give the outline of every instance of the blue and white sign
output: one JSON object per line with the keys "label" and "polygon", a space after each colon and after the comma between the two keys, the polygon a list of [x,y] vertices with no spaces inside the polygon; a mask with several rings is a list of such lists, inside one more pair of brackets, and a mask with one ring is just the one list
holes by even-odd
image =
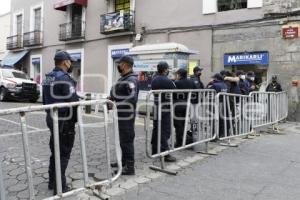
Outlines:
{"label": "blue and white sign", "polygon": [[70,55],[72,58],[73,59],[77,62],[80,62],[81,60],[81,53],[80,52],[78,53],[70,53]]}
{"label": "blue and white sign", "polygon": [[111,51],[111,54],[112,58],[116,58],[114,59],[122,57],[125,53],[129,52],[129,48],[125,48],[127,49],[116,49]]}
{"label": "blue and white sign", "polygon": [[225,66],[238,65],[250,65],[254,64],[259,65],[268,65],[269,63],[269,53],[267,52],[245,52],[247,53],[231,54],[225,54],[224,57],[224,64]]}

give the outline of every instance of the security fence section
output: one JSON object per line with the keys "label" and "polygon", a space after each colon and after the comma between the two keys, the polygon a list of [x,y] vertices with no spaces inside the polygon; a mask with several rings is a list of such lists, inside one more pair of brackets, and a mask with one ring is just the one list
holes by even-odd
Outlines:
{"label": "security fence section", "polygon": [[165,169],[165,157],[171,153],[182,150],[192,148],[197,152],[207,153],[207,143],[212,141],[221,140],[226,140],[225,145],[234,146],[229,140],[233,138],[247,136],[253,133],[257,127],[275,124],[287,118],[288,106],[287,96],[286,92],[274,93],[268,93],[254,92],[249,95],[241,95],[225,93],[220,93],[216,94],[214,90],[153,90],[148,93],[146,101],[147,103],[146,122],[145,126],[146,134],[146,151],[149,158],[161,158],[161,167],[151,166],[151,169],[175,175],[177,173]]}
{"label": "security fence section", "polygon": [[252,118],[252,110],[253,110],[251,98],[250,96],[239,95],[233,94],[223,93],[219,93],[216,97],[217,103],[219,110],[219,115],[216,119],[216,130],[218,133],[218,139],[223,140],[241,136],[246,136],[252,132],[251,126]]}
{"label": "security fence section", "polygon": [[[218,112],[216,109],[215,94],[215,90],[152,90],[147,96],[146,102],[147,106],[146,129],[146,149],[147,155],[151,158],[161,157],[161,168],[159,168],[152,166],[151,169],[162,171],[171,174],[177,174],[175,173],[164,169],[164,156],[177,151],[189,148],[196,148],[196,146],[210,141],[216,139],[217,133],[214,129],[214,120],[216,117]],[[151,128],[151,117],[153,122],[153,128]]]}
{"label": "security fence section", "polygon": [[287,93],[285,92],[280,92],[276,93],[272,92],[252,92],[250,95],[252,99],[253,107],[253,117],[252,124],[253,122],[253,127],[256,128],[268,125],[272,125],[287,118],[288,114],[288,100]]}
{"label": "security fence section", "polygon": [[[121,153],[119,141],[119,135],[116,105],[112,102],[108,100],[94,100],[92,101],[85,101],[70,103],[56,104],[40,106],[34,106],[4,110],[0,110],[0,116],[11,116],[15,114],[19,115],[21,127],[21,133],[23,144],[23,150],[25,161],[25,168],[27,176],[27,180],[29,195],[29,199],[35,199],[35,192],[33,179],[31,155],[29,140],[29,134],[32,133],[27,130],[27,124],[26,115],[28,115],[38,111],[44,111],[48,110],[52,114],[53,122],[54,145],[55,155],[55,170],[57,195],[47,199],[58,199],[75,195],[84,192],[88,189],[98,186],[109,185],[118,179],[122,170],[121,157]],[[82,161],[83,176],[84,186],[81,188],[75,189],[66,193],[62,193],[61,170],[59,132],[59,120],[58,113],[60,108],[72,108],[77,106],[78,126],[79,130],[80,150]],[[107,172],[106,178],[99,182],[90,182],[88,174],[89,173],[86,149],[85,138],[86,134],[84,129],[95,126],[100,123],[83,123],[83,110],[85,106],[93,106],[97,105],[100,106],[104,112],[102,117],[97,117],[102,119],[101,121],[103,125],[105,138],[105,148]],[[1,163],[0,166],[0,188],[1,200],[5,200],[6,196],[4,178],[4,174],[1,168]],[[116,159],[118,164],[118,169],[116,173],[112,173],[111,162],[111,149],[114,150]],[[110,143],[110,138],[108,124],[112,124],[114,142]],[[113,105],[112,114],[110,117],[107,109],[107,103],[112,104]],[[5,135],[1,135],[2,138],[6,137]],[[100,132],[98,136],[102,135]],[[11,136],[9,133],[7,137]]]}

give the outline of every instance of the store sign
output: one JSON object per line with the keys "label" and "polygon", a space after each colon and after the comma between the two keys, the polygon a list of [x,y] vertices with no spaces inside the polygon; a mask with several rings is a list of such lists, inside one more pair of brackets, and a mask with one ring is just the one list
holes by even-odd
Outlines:
{"label": "store sign", "polygon": [[288,28],[283,28],[282,31],[282,35],[284,39],[294,39],[299,37],[299,28],[297,27],[290,27]]}
{"label": "store sign", "polygon": [[170,67],[170,69],[173,69],[174,64],[174,60],[172,59],[165,59],[161,60],[155,59],[147,60],[135,60],[134,63],[134,68],[133,68],[135,72],[146,71],[156,72],[157,70],[157,65],[160,61],[164,61],[168,63]]}
{"label": "store sign", "polygon": [[40,63],[40,58],[32,58],[32,64],[35,65],[39,65]]}
{"label": "store sign", "polygon": [[70,53],[71,58],[75,60],[76,62],[80,62],[81,60],[81,53]]}
{"label": "store sign", "polygon": [[125,53],[129,52],[129,48],[124,48],[126,49],[116,49],[111,51],[111,57],[117,59],[115,58],[119,58],[122,57]]}
{"label": "store sign", "polygon": [[225,54],[224,57],[224,64],[225,66],[238,65],[250,65],[254,64],[259,65],[268,65],[269,63],[269,53],[267,52],[246,52],[248,53],[230,54]]}

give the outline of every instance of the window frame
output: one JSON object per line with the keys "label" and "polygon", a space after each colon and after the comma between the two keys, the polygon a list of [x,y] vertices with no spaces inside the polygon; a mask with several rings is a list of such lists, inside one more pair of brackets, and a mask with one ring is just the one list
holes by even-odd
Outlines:
{"label": "window frame", "polygon": [[39,3],[41,4],[37,4],[33,6],[31,6],[30,11],[30,32],[35,31],[36,31],[35,28],[35,10],[40,8],[41,10],[41,17],[40,21],[41,20],[40,30],[42,33],[44,24],[43,21],[44,23],[44,14],[43,3]]}

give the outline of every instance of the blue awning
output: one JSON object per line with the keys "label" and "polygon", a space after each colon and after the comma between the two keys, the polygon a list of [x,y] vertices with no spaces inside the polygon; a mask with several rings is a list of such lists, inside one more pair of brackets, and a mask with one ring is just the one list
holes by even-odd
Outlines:
{"label": "blue awning", "polygon": [[14,65],[22,59],[29,51],[25,50],[24,51],[13,53],[9,53],[2,61],[2,65],[5,66],[12,66]]}

